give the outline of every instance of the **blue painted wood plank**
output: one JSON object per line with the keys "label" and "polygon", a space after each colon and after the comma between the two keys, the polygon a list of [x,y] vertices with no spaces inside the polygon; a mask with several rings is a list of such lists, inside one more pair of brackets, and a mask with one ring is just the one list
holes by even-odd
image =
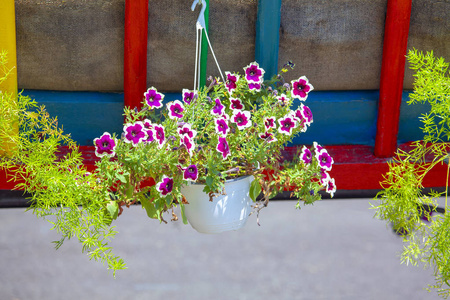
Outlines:
{"label": "blue painted wood plank", "polygon": [[[294,139],[293,145],[311,144],[316,141],[324,145],[368,145],[373,146],[375,141],[378,97],[378,91],[313,91],[304,103],[312,110],[314,121],[306,132]],[[92,145],[92,140],[106,131],[120,135],[123,129],[123,93],[65,92],[27,90],[22,93],[37,100],[39,104],[44,104],[52,116],[58,116],[59,122],[67,133],[71,133],[73,139],[81,145]],[[422,105],[407,105],[409,91],[404,91],[402,101],[398,139],[400,143],[423,138],[419,128],[421,124],[419,118],[429,107]],[[181,99],[181,93],[165,93],[165,102]]]}
{"label": "blue painted wood plank", "polygon": [[279,40],[279,33],[281,14],[281,0],[258,0],[256,28],[255,55],[255,59],[266,72],[265,78],[267,79],[278,73],[278,62]]}
{"label": "blue painted wood plank", "polygon": [[123,129],[123,119],[124,97],[123,93],[74,92],[51,91],[29,90],[24,90],[23,95],[29,96],[37,101],[39,105],[44,105],[52,117],[57,116],[59,124],[62,125],[65,133],[70,133],[73,140],[82,145],[93,145],[93,139],[99,136],[105,132],[120,134]]}

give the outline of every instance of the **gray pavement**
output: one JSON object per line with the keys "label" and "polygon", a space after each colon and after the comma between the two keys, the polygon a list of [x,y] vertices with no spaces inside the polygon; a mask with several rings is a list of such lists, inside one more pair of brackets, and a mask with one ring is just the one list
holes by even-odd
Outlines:
{"label": "gray pavement", "polygon": [[403,243],[383,222],[373,218],[374,211],[369,209],[369,199],[328,199],[296,211],[294,201],[273,201],[260,215],[261,226],[257,226],[255,216],[251,216],[245,227],[238,231],[212,235],[199,234],[190,227],[178,222],[160,225],[157,221],[148,219],[139,205],[126,209],[116,222],[119,233],[113,243],[117,254],[126,260],[128,269],[117,273],[116,279],[99,263],[92,261],[81,252],[81,245],[75,240],[68,241],[57,252],[50,243],[59,236],[50,229],[51,225],[21,208],[0,209],[0,300],[65,299],[311,299],[440,299],[435,292],[430,293],[423,289],[434,282],[431,269],[400,265],[399,256]]}

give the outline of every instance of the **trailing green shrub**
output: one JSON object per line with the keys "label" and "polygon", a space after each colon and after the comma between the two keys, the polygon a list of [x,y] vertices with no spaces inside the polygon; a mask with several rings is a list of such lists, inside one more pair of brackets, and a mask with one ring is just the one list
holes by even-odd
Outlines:
{"label": "trailing green shrub", "polygon": [[[446,190],[441,193],[433,191],[424,195],[422,183],[425,176],[436,165],[448,163],[450,140],[450,78],[448,70],[449,64],[445,62],[443,58],[436,58],[432,52],[424,54],[415,50],[410,50],[407,56],[411,69],[415,70],[414,92],[410,96],[408,104],[423,103],[429,103],[431,107],[430,111],[422,115],[421,119],[424,136],[423,140],[414,142],[410,151],[398,150],[392,162],[389,163],[389,171],[385,175],[382,184],[383,190],[377,194],[376,217],[390,222],[398,233],[402,235],[405,245],[401,258],[402,263],[416,265],[420,263],[433,267],[436,281],[432,288],[436,288],[441,296],[446,297],[450,296],[450,213],[448,207],[448,188],[449,170],[447,165]],[[445,196],[445,213],[431,218],[437,207],[437,198]],[[432,157],[431,161],[424,158]]]}

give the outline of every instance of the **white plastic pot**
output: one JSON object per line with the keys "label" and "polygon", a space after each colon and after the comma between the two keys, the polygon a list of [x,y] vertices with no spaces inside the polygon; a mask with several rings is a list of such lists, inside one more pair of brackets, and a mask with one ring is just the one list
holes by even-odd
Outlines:
{"label": "white plastic pot", "polygon": [[188,221],[194,229],[201,233],[218,233],[226,231],[241,229],[244,226],[251,211],[251,207],[252,201],[249,195],[249,191],[253,176],[245,176],[225,182],[225,195],[218,195],[214,197],[212,203],[209,198],[209,195],[203,192],[205,185],[201,184],[193,184],[183,187],[181,191],[189,203],[185,205],[185,214]]}

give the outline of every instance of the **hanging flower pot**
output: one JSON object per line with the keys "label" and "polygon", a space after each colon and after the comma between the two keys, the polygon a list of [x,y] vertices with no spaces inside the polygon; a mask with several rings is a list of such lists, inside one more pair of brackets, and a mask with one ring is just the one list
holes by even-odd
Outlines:
{"label": "hanging flower pot", "polygon": [[[116,232],[110,225],[122,214],[124,206],[140,203],[149,217],[165,224],[167,215],[175,222],[178,218],[173,209],[179,206],[183,223],[190,223],[198,232],[213,233],[239,229],[244,226],[250,213],[254,211],[257,216],[262,208],[267,207],[270,198],[288,188],[298,200],[296,207],[303,203],[310,204],[321,198],[319,191],[324,189],[332,195],[336,188],[334,181],[327,172],[331,170],[332,160],[325,148],[316,143],[312,146],[305,146],[288,161],[283,158],[283,147],[292,142],[297,135],[306,131],[313,121],[311,110],[303,104],[313,87],[304,75],[288,83],[283,75],[294,65],[290,62],[283,66],[277,75],[264,79],[265,71],[256,61],[244,67],[244,74],[227,72],[223,75],[219,66],[220,78],[210,78],[208,87],[197,85],[199,63],[195,71],[194,90],[183,89],[180,100],[164,101],[164,95],[152,86],[143,95],[142,108],[124,107],[124,131],[111,134],[107,132],[94,140],[95,154],[99,159],[90,172],[83,165],[83,159],[77,145],[57,127],[57,123],[43,108],[35,109],[36,104],[25,97],[19,96],[17,101],[10,101],[5,93],[0,93],[0,103],[17,103],[18,107],[5,105],[7,114],[18,116],[19,138],[3,135],[0,129],[0,140],[15,140],[17,147],[11,158],[0,157],[0,170],[15,171],[14,179],[25,179],[18,187],[31,194],[32,209],[39,216],[55,216],[54,227],[63,235],[57,246],[75,235],[83,245],[83,250],[96,260],[101,260],[113,271],[125,268],[123,260],[113,254],[108,244]],[[59,157],[58,145],[68,145],[71,153]],[[2,58],[0,54],[0,81],[2,77]],[[264,200],[256,201],[261,191]]]}
{"label": "hanging flower pot", "polygon": [[184,195],[189,203],[185,205],[185,214],[188,221],[193,228],[199,232],[204,233],[218,233],[233,230],[238,230],[244,226],[251,211],[251,207],[252,201],[249,195],[250,185],[254,178],[253,176],[245,176],[230,180],[225,182],[225,193],[213,197],[211,202],[210,196],[203,191],[205,185],[201,184],[192,184],[182,187],[181,191]]}

